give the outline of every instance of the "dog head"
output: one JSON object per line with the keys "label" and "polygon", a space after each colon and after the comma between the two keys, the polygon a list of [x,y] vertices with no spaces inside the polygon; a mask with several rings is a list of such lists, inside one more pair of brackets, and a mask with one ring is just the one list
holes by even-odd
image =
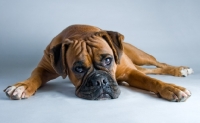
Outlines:
{"label": "dog head", "polygon": [[65,39],[62,43],[57,45],[53,48],[51,50],[50,56],[51,60],[51,64],[56,72],[64,78],[68,75],[69,78],[76,88],[76,95],[81,98],[93,100],[105,99],[110,98],[108,99],[113,99],[118,98],[120,92],[115,76],[117,65],[120,61],[121,56],[123,52],[122,42],[124,38],[120,33],[109,31],[99,31],[81,38]]}

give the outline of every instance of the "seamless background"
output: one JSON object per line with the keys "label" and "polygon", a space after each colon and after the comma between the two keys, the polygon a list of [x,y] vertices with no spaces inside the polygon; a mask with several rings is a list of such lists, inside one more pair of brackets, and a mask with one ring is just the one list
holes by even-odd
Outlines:
{"label": "seamless background", "polygon": [[166,82],[172,83],[183,86],[189,89],[193,94],[190,99],[182,103],[175,103],[160,99],[148,92],[134,88],[120,85],[122,93],[119,98],[115,100],[97,101],[90,101],[77,98],[74,93],[75,89],[68,79],[64,80],[59,78],[50,82],[38,91],[35,96],[31,97],[30,99],[17,101],[9,100],[3,92],[0,92],[0,120],[9,123],[18,122],[41,123],[47,122],[51,123],[60,122],[58,123],[88,122],[98,123],[102,122],[107,123],[113,122],[118,123],[126,122],[143,123],[149,122],[170,123],[180,122],[185,123],[200,123],[199,115],[200,111],[199,105],[200,101],[200,86],[199,82],[200,78],[200,54],[199,56],[200,48],[200,1],[196,0],[170,0],[166,1],[152,0],[125,0],[127,1],[105,0],[98,1],[86,0],[83,1],[79,0],[74,1],[64,0],[55,1],[49,0],[38,1],[40,0],[28,1],[21,0],[15,1],[8,1],[0,0],[0,90],[4,90],[7,86],[28,78],[31,72],[40,60],[43,54],[43,51],[50,41],[55,36],[65,28],[72,24],[86,24],[96,26],[106,30],[111,30],[121,32],[125,37],[125,41],[130,43],[150,54],[156,57],[159,61],[178,66],[182,65],[190,67],[194,69],[195,73],[185,78],[181,78],[169,76],[161,76],[149,75]]}

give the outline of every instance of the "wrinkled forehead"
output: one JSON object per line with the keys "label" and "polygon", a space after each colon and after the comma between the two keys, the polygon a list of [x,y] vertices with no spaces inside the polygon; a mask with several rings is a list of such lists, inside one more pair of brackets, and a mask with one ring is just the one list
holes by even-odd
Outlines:
{"label": "wrinkled forehead", "polygon": [[[97,36],[95,36],[90,38],[86,41],[88,52],[91,53],[92,50],[93,56],[93,57],[98,56],[101,54],[109,54],[113,55],[113,53],[110,47],[106,41],[102,38]],[[91,48],[91,51],[90,50]]]}
{"label": "wrinkled forehead", "polygon": [[104,54],[108,54],[113,55],[112,49],[110,47],[107,42],[103,39],[99,37],[95,36],[96,37],[91,37],[85,40],[76,40],[71,44],[70,45],[67,52],[67,56],[68,62],[73,64],[73,63],[77,61],[81,61],[83,62],[88,66],[93,62],[92,59],[93,58],[95,60],[99,60],[100,56]]}

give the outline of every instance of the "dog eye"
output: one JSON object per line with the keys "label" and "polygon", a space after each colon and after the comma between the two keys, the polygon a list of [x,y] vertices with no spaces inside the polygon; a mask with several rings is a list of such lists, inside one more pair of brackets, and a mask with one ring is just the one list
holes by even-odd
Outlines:
{"label": "dog eye", "polygon": [[105,61],[105,65],[110,65],[112,61],[112,59],[110,58],[106,58]]}
{"label": "dog eye", "polygon": [[83,73],[84,72],[84,68],[79,66],[77,66],[76,68],[75,66],[75,71],[79,73]]}

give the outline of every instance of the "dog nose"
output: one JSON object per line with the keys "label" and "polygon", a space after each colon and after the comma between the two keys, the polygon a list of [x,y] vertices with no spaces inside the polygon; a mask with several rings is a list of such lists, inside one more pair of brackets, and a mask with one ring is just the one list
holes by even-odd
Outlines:
{"label": "dog nose", "polygon": [[93,78],[89,80],[86,84],[87,87],[102,86],[106,86],[108,83],[108,81],[106,80],[107,79],[102,76],[97,75],[99,74],[96,75],[94,76],[96,77],[91,77]]}
{"label": "dog nose", "polygon": [[103,78],[102,79],[94,81],[94,85],[96,86],[107,85],[107,81]]}

